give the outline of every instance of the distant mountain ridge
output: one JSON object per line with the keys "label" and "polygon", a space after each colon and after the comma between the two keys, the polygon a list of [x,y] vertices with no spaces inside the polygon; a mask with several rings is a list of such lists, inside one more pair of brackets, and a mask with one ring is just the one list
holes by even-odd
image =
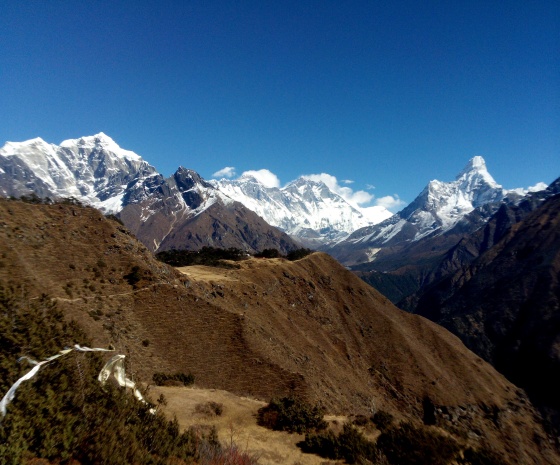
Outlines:
{"label": "distant mountain ridge", "polygon": [[223,179],[210,181],[212,185],[230,197],[242,203],[265,219],[269,223],[297,238],[308,246],[317,247],[340,241],[357,229],[377,223],[393,215],[385,207],[377,207],[367,216],[361,211],[351,205],[338,194],[334,192],[323,182],[301,177],[281,188],[266,186],[252,176],[243,176],[236,180]]}
{"label": "distant mountain ridge", "polygon": [[378,252],[385,248],[399,246],[419,241],[424,238],[440,236],[453,230],[475,230],[496,211],[501,201],[516,202],[522,198],[518,190],[506,190],[494,180],[488,171],[484,160],[480,155],[472,158],[462,171],[457,176],[455,180],[447,183],[432,179],[411,204],[388,219],[376,225],[360,229],[352,233],[349,237],[328,251],[348,266],[376,261]]}
{"label": "distant mountain ridge", "polygon": [[173,248],[199,249],[203,246],[234,247],[253,252],[275,247],[283,253],[300,246],[285,234],[268,224],[254,213],[225,195],[204,180],[195,172],[181,167],[167,180],[137,154],[121,148],[107,135],[100,133],[93,136],[67,140],[58,145],[49,144],[39,138],[19,143],[8,142],[0,151],[0,193],[7,197],[34,194],[40,197],[60,198],[73,197],[106,213],[119,215],[128,228],[140,238],[151,251]]}
{"label": "distant mountain ridge", "polygon": [[156,169],[133,152],[122,149],[109,137],[102,133],[96,135],[63,141],[60,145],[50,144],[39,138],[21,142],[7,142],[0,150],[0,193],[5,196],[19,196],[34,193],[40,197],[51,197],[55,198],[74,197],[81,201],[92,205],[108,213],[115,213],[120,210],[127,186],[132,182],[137,183],[157,174]]}
{"label": "distant mountain ridge", "polygon": [[[175,224],[178,219],[193,218],[218,203],[231,209],[236,200],[273,226],[290,235],[308,246],[316,248],[343,239],[356,229],[379,222],[392,214],[383,207],[369,208],[366,213],[353,206],[323,183],[302,177],[280,189],[266,186],[253,177],[246,176],[236,180],[205,181],[196,172],[182,167],[167,180],[137,154],[121,148],[107,134],[101,133],[92,136],[66,140],[59,145],[50,144],[39,138],[17,143],[9,142],[0,150],[0,193],[5,196],[19,196],[33,193],[41,197],[61,198],[74,197],[107,213],[123,215],[129,224],[137,224],[131,229],[139,231],[141,221],[134,221],[132,211],[144,222],[156,216],[162,221],[162,215],[156,215],[155,205],[162,205],[162,198],[166,196],[167,214],[172,217],[163,223]],[[149,230],[156,234],[153,238],[144,237],[150,248],[159,248],[169,231],[156,232],[156,228],[142,227],[146,237]],[[195,184],[184,183],[186,172]],[[209,242],[199,236],[195,242],[199,243]],[[206,235],[210,244],[214,243],[211,233]]]}
{"label": "distant mountain ridge", "polygon": [[[108,135],[100,134],[63,141],[60,145],[50,144],[39,138],[23,142],[8,142],[0,150],[0,195],[17,197],[33,193],[42,198],[74,197],[107,213],[119,215],[150,249],[157,250],[171,247],[196,248],[203,245],[236,246],[250,250],[258,246],[278,248],[283,251],[298,244],[326,251],[346,265],[380,264],[389,249],[389,254],[421,239],[474,230],[482,226],[497,209],[501,201],[516,202],[521,198],[519,190],[507,191],[497,184],[489,173],[482,157],[474,157],[453,182],[431,181],[418,197],[402,211],[392,216],[384,207],[371,207],[364,210],[352,205],[323,182],[303,176],[281,188],[266,186],[253,176],[243,176],[236,180],[205,181],[195,171],[182,168],[166,179],[136,153],[120,148]],[[281,231],[272,231],[271,226]]]}

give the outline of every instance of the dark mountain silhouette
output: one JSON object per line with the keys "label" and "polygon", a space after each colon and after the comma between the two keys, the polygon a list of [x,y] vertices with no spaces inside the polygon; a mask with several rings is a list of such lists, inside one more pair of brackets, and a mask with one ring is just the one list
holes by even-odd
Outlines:
{"label": "dark mountain silhouette", "polygon": [[[560,285],[560,194],[554,194],[545,201],[535,195],[517,207],[502,207],[486,227],[471,237],[460,242],[447,256],[447,262],[442,262],[450,272],[406,301],[404,307],[442,325],[460,337],[469,348],[491,363],[511,380],[526,389],[533,400],[558,428],[560,424],[560,405],[557,394],[560,390]],[[549,187],[549,193],[558,191],[559,181]],[[541,205],[531,212],[536,204]]]}

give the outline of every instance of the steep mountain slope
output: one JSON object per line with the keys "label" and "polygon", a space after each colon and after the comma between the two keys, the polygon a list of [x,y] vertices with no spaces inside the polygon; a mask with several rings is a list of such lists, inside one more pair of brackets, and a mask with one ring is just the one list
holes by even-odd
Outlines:
{"label": "steep mountain slope", "polygon": [[127,204],[118,215],[132,232],[152,251],[161,251],[175,248],[197,250],[204,246],[225,247],[233,247],[252,252],[257,252],[267,248],[274,248],[283,253],[299,247],[289,236],[268,224],[261,218],[238,202],[233,201],[206,182],[194,171],[181,168],[168,179],[155,178],[148,187],[144,181],[131,187],[126,198]]}
{"label": "steep mountain slope", "polygon": [[436,283],[447,277],[451,277],[454,273],[467,267],[478,257],[498,243],[509,231],[511,227],[522,220],[542,205],[544,201],[560,193],[560,178],[558,178],[544,190],[528,194],[517,204],[502,204],[498,210],[483,227],[471,234],[461,236],[460,240],[443,255],[429,271],[425,273],[421,288],[413,294],[398,302],[398,307],[414,312],[419,298],[432,287],[432,283]]}
{"label": "steep mountain slope", "polygon": [[357,229],[378,223],[392,215],[384,206],[368,210],[368,215],[352,206],[339,195],[334,192],[323,182],[301,177],[282,188],[265,186],[253,176],[246,175],[237,180],[224,179],[211,181],[214,186],[228,196],[240,202],[266,220],[269,224],[274,225],[308,246],[314,248],[339,241]]}
{"label": "steep mountain slope", "polygon": [[508,229],[501,239],[470,264],[463,266],[427,289],[420,295],[414,311],[442,324],[460,337],[468,347],[493,364],[510,379],[526,389],[533,400],[553,417],[556,426],[560,431],[560,404],[557,395],[560,389],[560,281],[560,193],[547,200],[536,210]]}
{"label": "steep mountain slope", "polygon": [[96,345],[112,344],[129,359],[129,371],[146,380],[155,372],[193,372],[198,385],[263,398],[294,392],[324,404],[330,412],[368,413],[373,407],[391,412],[397,417],[420,423],[429,413],[441,427],[468,445],[491,447],[513,463],[560,463],[559,455],[550,445],[532,407],[521,392],[445,330],[423,318],[397,310],[389,301],[327,255],[318,253],[296,262],[252,259],[237,263],[238,268],[226,269],[199,267],[186,268],[184,274],[159,262],[118,223],[104,218],[96,209],[64,204],[36,205],[0,199],[0,279],[9,286],[24,286],[32,298],[47,292],[69,318],[73,318],[88,331]]}

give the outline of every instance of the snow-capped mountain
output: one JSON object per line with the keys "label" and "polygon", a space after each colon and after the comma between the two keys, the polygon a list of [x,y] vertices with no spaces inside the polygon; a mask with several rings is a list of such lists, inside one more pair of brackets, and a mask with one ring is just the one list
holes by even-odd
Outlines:
{"label": "snow-capped mountain", "polygon": [[351,205],[338,194],[334,192],[323,182],[301,177],[281,188],[266,186],[252,175],[244,175],[236,180],[221,179],[209,181],[218,189],[229,197],[240,202],[270,223],[311,247],[336,242],[346,237],[356,229],[381,222],[392,215],[385,207],[370,208],[367,213]]}
{"label": "snow-capped mountain", "polygon": [[19,196],[33,193],[40,197],[61,198],[73,197],[83,202],[96,207],[107,213],[116,213],[122,208],[124,196],[130,183],[138,183],[158,174],[155,169],[135,153],[121,148],[107,135],[100,133],[92,136],[62,141],[61,145],[50,144],[39,138],[21,142],[8,142],[0,150],[0,193],[5,196]]}
{"label": "snow-capped mountain", "polygon": [[402,230],[406,236],[405,240],[416,241],[427,236],[435,234],[441,234],[451,229],[462,219],[476,208],[486,204],[503,200],[508,193],[493,178],[487,170],[486,163],[482,157],[476,156],[470,160],[466,166],[457,176],[455,181],[447,182],[432,180],[411,204],[388,220],[380,224],[376,227],[365,230],[356,231],[349,240],[364,242],[376,242],[380,245],[401,240],[398,236]]}
{"label": "snow-capped mountain", "polygon": [[152,251],[174,248],[198,249],[204,246],[233,247],[255,252],[268,248],[275,248],[284,253],[299,246],[284,233],[268,224],[254,213],[225,195],[203,179],[194,171],[180,167],[172,176],[166,179],[134,152],[122,149],[107,135],[101,133],[93,136],[67,140],[58,145],[47,143],[40,138],[18,143],[8,142],[0,151],[0,195],[17,197],[34,194],[41,198],[61,199],[71,197],[101,210],[107,214],[117,214],[131,231]]}
{"label": "snow-capped mountain", "polygon": [[346,264],[353,264],[374,261],[382,249],[398,246],[400,251],[404,245],[417,242],[424,238],[439,236],[447,233],[473,231],[482,225],[497,209],[501,201],[515,202],[520,199],[519,190],[507,190],[497,183],[490,174],[482,157],[478,156],[472,158],[463,170],[459,173],[454,181],[446,182],[435,180],[431,181],[411,204],[401,211],[379,224],[357,230],[346,239],[335,246],[330,252]]}

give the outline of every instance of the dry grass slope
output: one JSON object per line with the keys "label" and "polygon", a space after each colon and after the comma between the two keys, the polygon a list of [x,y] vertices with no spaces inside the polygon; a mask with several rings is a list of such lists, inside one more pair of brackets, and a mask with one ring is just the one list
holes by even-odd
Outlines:
{"label": "dry grass slope", "polygon": [[112,344],[128,358],[129,370],[137,379],[150,380],[154,372],[189,372],[195,375],[197,387],[218,389],[264,401],[276,396],[294,393],[325,406],[329,414],[370,414],[378,408],[392,413],[396,418],[421,423],[427,404],[438,425],[471,446],[487,445],[509,458],[512,463],[560,463],[558,452],[552,449],[526,396],[445,330],[423,318],[403,312],[329,256],[317,253],[292,263],[281,259],[249,259],[233,270],[192,267],[181,272],[155,260],[151,253],[119,224],[104,218],[97,210],[69,205],[34,205],[0,199],[0,278],[3,282],[23,284],[33,297],[46,293],[57,301],[67,318],[78,320],[98,346]]}

